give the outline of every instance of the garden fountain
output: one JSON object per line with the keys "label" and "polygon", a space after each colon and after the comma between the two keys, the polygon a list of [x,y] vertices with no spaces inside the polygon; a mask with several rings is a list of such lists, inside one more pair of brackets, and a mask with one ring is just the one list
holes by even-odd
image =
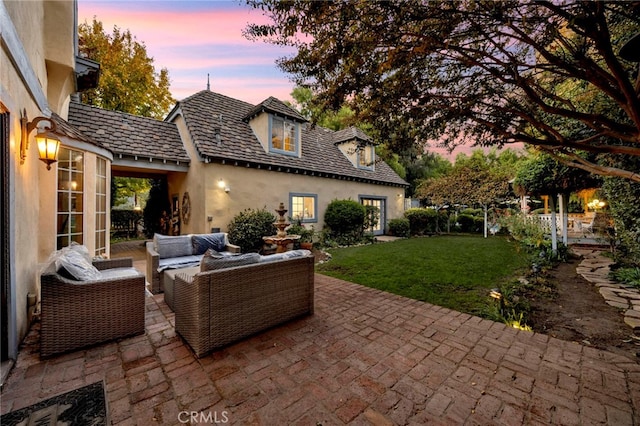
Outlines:
{"label": "garden fountain", "polygon": [[302,236],[298,235],[288,235],[285,229],[291,224],[286,221],[284,214],[288,211],[284,206],[285,203],[281,202],[275,211],[280,215],[274,224],[277,229],[276,235],[262,237],[266,244],[275,244],[277,247],[276,253],[287,252],[287,247],[295,241],[299,240]]}

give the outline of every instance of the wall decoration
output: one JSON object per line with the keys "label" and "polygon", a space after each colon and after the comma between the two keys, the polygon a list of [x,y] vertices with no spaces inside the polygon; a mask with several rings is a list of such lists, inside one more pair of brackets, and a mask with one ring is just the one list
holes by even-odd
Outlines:
{"label": "wall decoration", "polygon": [[182,219],[184,223],[184,224],[188,224],[189,222],[191,210],[189,193],[185,192],[182,199]]}

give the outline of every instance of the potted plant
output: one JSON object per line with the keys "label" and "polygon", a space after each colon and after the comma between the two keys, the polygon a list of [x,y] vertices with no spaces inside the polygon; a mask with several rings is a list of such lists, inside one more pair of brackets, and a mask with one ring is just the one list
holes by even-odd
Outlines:
{"label": "potted plant", "polygon": [[313,245],[313,239],[314,233],[313,227],[310,229],[305,228],[301,221],[297,220],[287,229],[287,234],[292,235],[300,235],[300,239],[296,241],[296,245],[303,249],[311,250]]}
{"label": "potted plant", "polygon": [[303,249],[312,250],[313,246],[313,238],[314,232],[313,228],[309,230],[308,230],[303,227],[303,231],[300,233],[301,237],[299,241],[300,243],[300,248]]}

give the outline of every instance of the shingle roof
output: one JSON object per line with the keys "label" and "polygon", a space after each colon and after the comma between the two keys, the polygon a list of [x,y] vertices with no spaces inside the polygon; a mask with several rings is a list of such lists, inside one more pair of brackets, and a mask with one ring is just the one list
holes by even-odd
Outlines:
{"label": "shingle roof", "polygon": [[56,113],[52,113],[51,118],[52,121],[55,122],[56,128],[56,132],[63,135],[75,140],[80,141],[94,145],[111,151],[100,143],[94,140],[84,133],[74,125],[65,120]]}
{"label": "shingle roof", "polygon": [[69,108],[68,122],[117,155],[168,160],[187,164],[191,161],[185,150],[176,124],[116,111],[107,110],[71,101]]}
{"label": "shingle roof", "polygon": [[[245,118],[257,107],[248,103],[206,90],[204,90],[184,99],[177,104],[174,110],[181,112],[197,150],[203,158],[237,162],[255,165],[274,166],[284,170],[309,172],[337,177],[345,177],[377,183],[406,186],[407,182],[402,179],[383,161],[376,163],[375,170],[358,169],[346,158],[334,143],[335,132],[318,126],[301,125],[302,153],[301,158],[273,153],[266,153]],[[220,136],[219,142],[216,136],[217,132]]]}
{"label": "shingle roof", "polygon": [[350,141],[356,139],[365,142],[373,143],[371,139],[368,135],[358,128],[354,127],[348,127],[350,128],[340,130],[333,133],[332,138],[334,144],[338,144],[342,142]]}
{"label": "shingle roof", "polygon": [[294,121],[303,122],[307,122],[308,120],[296,111],[285,104],[276,98],[271,96],[256,106],[245,116],[244,120],[248,122],[250,119],[264,111],[265,112],[274,113],[291,119]]}

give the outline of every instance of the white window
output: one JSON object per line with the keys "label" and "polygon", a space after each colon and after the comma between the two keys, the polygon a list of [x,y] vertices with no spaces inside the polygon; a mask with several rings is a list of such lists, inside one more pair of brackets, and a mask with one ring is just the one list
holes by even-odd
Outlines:
{"label": "white window", "polygon": [[298,127],[296,123],[280,118],[272,116],[270,122],[271,132],[270,151],[288,154],[297,155],[298,151]]}
{"label": "white window", "polygon": [[317,195],[313,194],[290,194],[291,218],[294,220],[303,222],[317,222]]}
{"label": "white window", "polygon": [[107,160],[98,157],[96,160],[96,203],[95,226],[96,233],[95,238],[95,256],[106,253],[107,225]]}
{"label": "white window", "polygon": [[57,171],[58,175],[57,194],[58,198],[57,203],[57,248],[60,249],[67,246],[73,241],[83,245],[83,202],[84,158],[82,152],[69,149],[61,146],[59,150]]}

